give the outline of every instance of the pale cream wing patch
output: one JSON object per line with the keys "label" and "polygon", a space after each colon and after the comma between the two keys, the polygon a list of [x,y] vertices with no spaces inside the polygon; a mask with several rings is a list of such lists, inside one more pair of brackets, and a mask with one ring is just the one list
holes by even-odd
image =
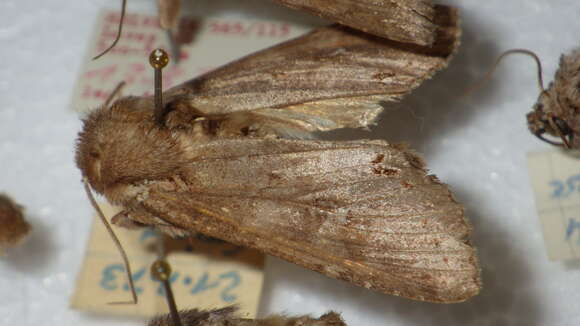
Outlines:
{"label": "pale cream wing patch", "polygon": [[418,300],[438,302],[460,302],[478,293],[481,285],[477,257],[469,241],[470,228],[464,216],[464,210],[453,198],[447,187],[432,176],[427,175],[419,158],[405,149],[379,141],[332,142],[272,139],[215,140],[192,148],[192,164],[176,172],[186,187],[179,191],[165,191],[164,187],[151,185],[148,199],[142,204],[149,212],[180,228],[206,234],[234,243],[258,249],[335,278],[379,291]]}
{"label": "pale cream wing patch", "polygon": [[[372,125],[383,110],[382,101],[387,99],[383,96],[364,96],[366,97],[344,98],[332,99],[290,106],[282,110],[270,108],[238,113],[235,115],[244,115],[243,121],[251,121],[255,128],[288,138],[307,138],[312,137],[307,133],[318,131],[325,131],[342,128],[358,128]],[[388,98],[395,99],[396,95]]]}

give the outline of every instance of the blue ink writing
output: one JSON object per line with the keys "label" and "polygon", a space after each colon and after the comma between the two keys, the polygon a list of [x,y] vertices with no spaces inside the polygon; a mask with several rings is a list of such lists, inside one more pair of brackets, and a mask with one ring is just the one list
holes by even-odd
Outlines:
{"label": "blue ink writing", "polygon": [[[566,239],[568,242],[576,230],[580,230],[580,222],[573,218],[570,218],[569,221],[568,225],[566,229]],[[580,233],[579,236],[578,242],[580,243]]]}
{"label": "blue ink writing", "polygon": [[553,189],[550,197],[559,199],[566,198],[574,194],[580,194],[580,174],[576,174],[567,178],[564,180],[550,180],[549,184]]}

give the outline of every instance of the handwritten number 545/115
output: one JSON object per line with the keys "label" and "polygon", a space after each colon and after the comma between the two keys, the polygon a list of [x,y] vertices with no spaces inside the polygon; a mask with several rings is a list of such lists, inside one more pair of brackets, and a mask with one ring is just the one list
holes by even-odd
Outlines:
{"label": "handwritten number 545/115", "polygon": [[551,193],[551,197],[559,199],[568,197],[576,193],[580,193],[580,174],[576,174],[569,177],[565,180],[560,180],[556,179],[550,181],[549,185],[553,188]]}

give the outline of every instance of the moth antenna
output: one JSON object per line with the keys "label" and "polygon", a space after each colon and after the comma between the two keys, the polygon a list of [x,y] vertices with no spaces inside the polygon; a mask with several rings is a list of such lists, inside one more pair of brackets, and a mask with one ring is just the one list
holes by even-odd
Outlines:
{"label": "moth antenna", "polygon": [[[165,291],[167,302],[169,307],[170,313],[174,326],[182,326],[181,320],[179,315],[174,296],[172,291],[171,286],[169,281],[171,273],[171,269],[170,264],[166,261],[164,259],[160,258],[153,263],[151,267],[151,273],[154,279],[159,280],[163,284]],[[161,241],[163,241],[161,237]]]}
{"label": "moth antenna", "polygon": [[133,301],[111,302],[108,304],[137,304],[138,300],[133,281],[132,274],[128,258],[119,240],[112,229],[110,225],[106,219],[102,211],[94,198],[90,189],[88,181],[86,177],[84,177],[83,180],[85,190],[87,194],[92,205],[96,211],[102,222],[105,226],[109,234],[114,242],[122,257],[127,275],[132,295]]}
{"label": "moth antenna", "polygon": [[123,82],[118,83],[114,90],[112,92],[109,96],[104,103],[103,107],[105,108],[109,107],[110,104],[115,97],[119,94],[122,89],[126,84],[125,81],[121,81]]}
{"label": "moth antenna", "polygon": [[156,120],[162,125],[164,114],[165,116],[165,110],[163,106],[162,91],[162,70],[169,62],[169,57],[166,51],[160,48],[157,48],[150,53],[149,60],[150,64],[154,69],[154,92],[155,108],[154,115]]}
{"label": "moth antenna", "polygon": [[545,92],[543,85],[543,78],[541,62],[538,56],[532,51],[525,49],[511,49],[502,53],[496,60],[492,66],[485,75],[482,79],[473,86],[469,88],[463,93],[462,97],[466,96],[470,94],[481,87],[490,80],[498,65],[506,56],[514,54],[522,54],[527,55],[534,59],[537,65],[538,85],[541,92]]}
{"label": "moth antenna", "polygon": [[108,52],[116,45],[120,38],[122,33],[123,22],[124,20],[126,8],[126,0],[122,0],[121,16],[120,21],[119,23],[116,37],[112,44],[102,52],[96,56],[91,59],[95,60],[99,58]]}

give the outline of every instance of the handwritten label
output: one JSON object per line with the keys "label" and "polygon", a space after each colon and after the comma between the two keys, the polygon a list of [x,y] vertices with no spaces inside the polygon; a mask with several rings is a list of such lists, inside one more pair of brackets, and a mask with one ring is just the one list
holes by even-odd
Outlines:
{"label": "handwritten label", "polygon": [[[131,296],[124,266],[117,250],[101,222],[95,219],[84,262],[77,283],[77,287],[72,300],[72,307],[78,309],[115,314],[147,316],[168,312],[163,285],[151,277],[150,267],[157,257],[154,244],[162,240],[167,251],[167,260],[172,268],[170,283],[180,309],[195,308],[204,309],[217,308],[235,304],[239,305],[243,314],[254,318],[257,311],[262,283],[263,255],[256,251],[242,248],[222,241],[201,236],[183,240],[167,238],[159,239],[160,234],[150,229],[134,230],[115,228],[116,233],[124,247],[131,262],[133,278],[139,301],[138,305],[109,305],[108,302],[129,300]],[[101,205],[107,217],[113,216],[119,210],[107,205]]]}
{"label": "handwritten label", "polygon": [[541,221],[549,258],[553,260],[562,260],[580,258],[580,157],[572,153],[567,153],[560,151],[533,153],[528,154],[528,164],[534,190],[537,209]]}
{"label": "handwritten label", "polygon": [[[151,95],[153,91],[153,69],[149,66],[148,59],[150,52],[157,47],[171,49],[167,33],[158,27],[158,17],[139,14],[129,14],[125,17],[122,37],[116,46],[106,55],[95,61],[89,59],[109,46],[115,38],[120,17],[119,12],[105,11],[100,14],[83,69],[75,88],[72,103],[73,109],[80,112],[87,112],[103,104],[121,80],[127,83],[121,93],[125,95]],[[307,32],[309,28],[285,22],[242,19],[229,20],[219,19],[206,19],[186,17],[180,21],[179,33],[175,36],[181,45],[179,55],[180,61],[177,65],[175,58],[171,58],[172,64],[163,70],[163,88],[167,89],[236,59]]]}

